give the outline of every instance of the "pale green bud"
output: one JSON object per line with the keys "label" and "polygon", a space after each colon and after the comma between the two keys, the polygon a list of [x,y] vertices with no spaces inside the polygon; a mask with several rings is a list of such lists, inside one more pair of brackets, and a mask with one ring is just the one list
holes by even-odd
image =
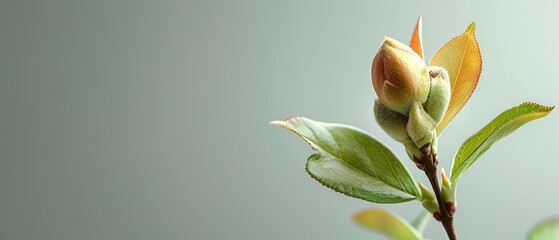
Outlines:
{"label": "pale green bud", "polygon": [[436,155],[438,152],[437,148],[438,146],[438,136],[436,134],[436,130],[433,131],[434,135],[431,142],[431,153]]}
{"label": "pale green bud", "polygon": [[388,108],[401,114],[407,116],[410,108],[414,102],[425,103],[429,94],[430,84],[430,77],[426,65],[421,57],[408,46],[401,43],[393,39],[387,37],[376,54],[373,60],[371,70],[373,86],[376,93],[381,103]]}
{"label": "pale green bud", "polygon": [[453,186],[447,177],[443,169],[441,173],[442,175],[442,185],[441,190],[442,196],[445,202],[446,208],[450,215],[452,215],[456,212],[457,208],[456,195],[456,186]]}
{"label": "pale green bud", "polygon": [[394,139],[399,142],[403,142],[407,139],[409,139],[406,126],[408,121],[407,117],[406,117],[399,113],[391,110],[387,108],[377,100],[375,100],[374,105],[374,114],[378,124],[386,133]]}
{"label": "pale green bud", "polygon": [[410,110],[409,115],[409,119],[407,125],[407,131],[409,136],[418,148],[424,147],[423,146],[428,143],[431,143],[436,134],[435,130],[436,124],[429,114],[424,110],[420,102],[414,102]]}
{"label": "pale green bud", "polygon": [[443,198],[446,202],[454,202],[456,201],[456,197],[455,188],[453,188],[451,183],[447,176],[446,175],[444,170],[443,168],[441,172],[442,178],[442,184],[441,191]]}
{"label": "pale green bud", "polygon": [[423,168],[423,164],[420,160],[421,158],[421,154],[419,149],[411,139],[408,135],[407,128],[408,118],[397,112],[391,110],[387,108],[377,100],[375,100],[374,105],[374,114],[377,122],[382,129],[390,136],[397,141],[403,143],[410,159],[420,168]]}
{"label": "pale green bud", "polygon": [[411,138],[408,137],[403,143],[405,147],[405,149],[409,157],[413,160],[413,156],[414,156],[419,159],[421,159],[421,152],[419,149],[411,139]]}
{"label": "pale green bud", "polygon": [[421,152],[419,149],[412,140],[408,137],[403,143],[404,146],[407,154],[410,159],[419,169],[424,170],[424,164],[421,156]]}
{"label": "pale green bud", "polygon": [[383,105],[377,100],[375,100],[374,105],[374,112],[377,122],[382,129],[390,136],[397,141],[402,143],[404,145],[406,152],[411,160],[414,162],[419,169],[425,168],[421,159],[421,153],[418,147],[408,134],[407,126],[410,119],[400,114],[387,108]]}
{"label": "pale green bud", "polygon": [[437,212],[439,211],[439,207],[437,202],[436,197],[430,190],[421,183],[419,181],[419,185],[422,195],[420,200],[425,209],[431,213]]}
{"label": "pale green bud", "polygon": [[449,75],[445,69],[440,67],[429,67],[429,73],[431,77],[431,85],[429,94],[427,100],[424,105],[425,110],[432,118],[438,124],[442,119],[448,107],[450,101],[451,95],[451,91]]}

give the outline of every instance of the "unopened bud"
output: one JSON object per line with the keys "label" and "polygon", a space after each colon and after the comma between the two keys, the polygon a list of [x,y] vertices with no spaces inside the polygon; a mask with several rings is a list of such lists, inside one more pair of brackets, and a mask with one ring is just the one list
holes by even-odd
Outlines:
{"label": "unopened bud", "polygon": [[432,213],[439,211],[439,207],[435,195],[421,183],[419,181],[419,185],[422,195],[420,200],[421,202],[423,207],[428,211]]}
{"label": "unopened bud", "polygon": [[418,102],[414,102],[410,110],[409,115],[409,119],[407,125],[407,130],[408,134],[417,147],[420,148],[427,144],[432,142],[433,138],[436,137],[435,128],[436,124],[429,114],[425,112],[422,105]]}
{"label": "unopened bud", "polygon": [[408,137],[403,143],[404,147],[408,156],[420,170],[424,170],[425,167],[423,161],[421,157],[421,153],[420,151],[412,140]]}
{"label": "unopened bud", "polygon": [[407,116],[410,108],[414,102],[425,103],[429,94],[430,84],[430,77],[426,65],[420,56],[408,46],[401,43],[393,39],[386,37],[373,60],[371,69],[373,86],[376,93],[381,103],[388,108],[401,114]]}
{"label": "unopened bud", "polygon": [[450,202],[455,203],[456,201],[456,187],[454,186],[452,186],[452,184],[446,175],[444,169],[442,169],[441,174],[442,184],[441,191],[443,199],[447,202]]}
{"label": "unopened bud", "polygon": [[403,142],[409,139],[406,126],[408,121],[407,117],[406,117],[399,113],[391,110],[387,108],[377,100],[375,100],[374,105],[374,114],[378,124],[386,133],[394,139],[399,142]]}
{"label": "unopened bud", "polygon": [[442,218],[442,217],[440,213],[441,212],[434,212],[433,215],[434,219],[435,219],[440,222],[441,222]]}
{"label": "unopened bud", "polygon": [[457,205],[456,202],[446,202],[445,204],[448,212],[450,216],[453,216],[455,213],[457,209]]}
{"label": "unopened bud", "polygon": [[448,212],[451,216],[456,212],[457,206],[455,198],[455,189],[453,189],[452,185],[445,173],[444,169],[442,169],[441,172],[442,185],[441,190],[443,199],[445,200],[445,204]]}
{"label": "unopened bud", "polygon": [[429,72],[431,79],[431,85],[429,94],[427,100],[424,105],[425,110],[432,118],[438,124],[442,119],[448,107],[450,101],[451,95],[450,81],[448,74],[446,70],[440,67],[429,67]]}
{"label": "unopened bud", "polygon": [[410,159],[416,164],[418,168],[422,169],[424,168],[423,163],[421,160],[421,154],[418,147],[416,146],[414,142],[408,135],[407,129],[408,119],[407,117],[397,112],[390,110],[377,100],[375,100],[374,105],[374,114],[377,122],[382,129],[390,136],[397,141],[403,143]]}

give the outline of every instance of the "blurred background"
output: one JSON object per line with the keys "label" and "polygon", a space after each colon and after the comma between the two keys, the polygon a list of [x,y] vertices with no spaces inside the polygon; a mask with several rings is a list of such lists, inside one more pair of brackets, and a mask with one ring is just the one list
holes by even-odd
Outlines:
{"label": "blurred background", "polygon": [[[5,1],[0,2],[0,239],[333,239],[386,239],[356,226],[350,219],[352,214],[365,208],[384,207],[410,220],[422,210],[417,202],[395,205],[378,205],[343,196],[318,184],[304,172],[305,160],[313,151],[292,133],[267,124],[272,120],[298,115],[322,121],[352,124],[372,134],[405,160],[404,149],[382,132],[373,119],[372,106],[375,96],[370,79],[370,63],[385,35],[408,43],[418,15],[422,15],[425,56],[428,60],[447,40],[462,33],[471,21],[478,23],[476,32],[483,56],[483,70],[477,90],[440,139],[440,166],[450,169],[452,156],[463,141],[504,110],[528,100],[547,105],[559,105],[558,57],[559,49],[559,1],[507,1],[473,1],[451,2],[429,1],[177,1]],[[529,228],[544,218],[559,214],[558,169],[559,114],[554,112],[548,117],[529,124],[492,147],[463,177],[459,186],[456,225],[460,239],[523,239]],[[434,240],[446,237],[441,226],[432,220],[425,235]],[[419,181],[427,182],[408,160],[404,162]]]}

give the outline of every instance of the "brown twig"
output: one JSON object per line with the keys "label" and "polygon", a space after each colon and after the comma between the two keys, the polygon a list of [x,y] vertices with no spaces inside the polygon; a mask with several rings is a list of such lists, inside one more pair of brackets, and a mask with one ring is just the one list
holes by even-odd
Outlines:
{"label": "brown twig", "polygon": [[438,182],[437,175],[437,168],[435,164],[436,160],[436,155],[431,153],[431,148],[430,144],[428,144],[421,148],[422,158],[424,166],[424,171],[434,191],[437,201],[439,207],[440,219],[445,230],[450,240],[457,240],[457,238],[453,223],[453,216],[448,211],[446,203],[443,198],[441,192]]}

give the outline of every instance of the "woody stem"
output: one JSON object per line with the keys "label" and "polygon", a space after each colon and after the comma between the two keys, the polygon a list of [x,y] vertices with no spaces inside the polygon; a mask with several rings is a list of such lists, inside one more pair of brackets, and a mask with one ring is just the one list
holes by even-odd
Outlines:
{"label": "woody stem", "polygon": [[438,183],[437,174],[437,168],[435,162],[436,155],[431,153],[431,148],[430,144],[428,144],[421,148],[422,159],[424,166],[424,171],[434,191],[437,201],[442,224],[450,240],[457,240],[456,232],[455,231],[453,221],[453,216],[449,212],[447,208],[446,203],[442,197],[441,190]]}

